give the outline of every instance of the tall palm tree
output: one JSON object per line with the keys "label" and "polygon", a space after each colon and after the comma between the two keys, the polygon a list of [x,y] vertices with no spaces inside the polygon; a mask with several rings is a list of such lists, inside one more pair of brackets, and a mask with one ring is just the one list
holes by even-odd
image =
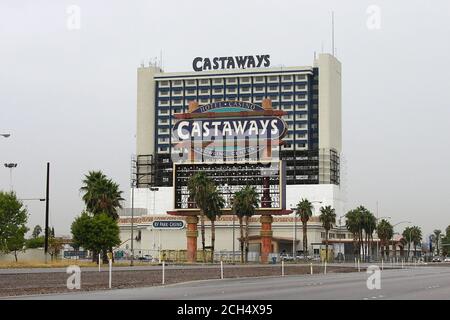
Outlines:
{"label": "tall palm tree", "polygon": [[407,253],[407,257],[409,260],[410,252],[410,245],[412,241],[412,227],[409,227],[409,226],[405,228],[402,234],[403,237],[406,241],[408,245]]}
{"label": "tall palm tree", "polygon": [[308,249],[307,242],[307,223],[312,215],[313,213],[313,207],[312,203],[308,200],[307,199],[303,199],[297,204],[296,211],[296,215],[300,216],[302,224],[303,232],[303,253],[306,260],[307,258],[307,253]]}
{"label": "tall palm tree", "polygon": [[[241,258],[241,262],[248,262],[248,255],[249,247],[248,243],[249,227],[249,218],[254,214],[259,202],[259,197],[257,192],[255,188],[250,186],[246,186],[239,191],[235,193],[232,206],[232,210],[234,214],[238,216],[239,220],[240,228],[240,236]],[[245,236],[244,238],[243,224],[243,220],[245,220]],[[245,245],[245,261],[244,258],[244,243]]]}
{"label": "tall palm tree", "polygon": [[366,244],[365,243],[366,256],[368,257],[371,255],[372,247],[373,234],[376,229],[376,219],[375,217],[369,210],[362,206],[359,207],[360,212],[361,210],[363,223],[362,227],[364,231]]}
{"label": "tall palm tree", "polygon": [[215,222],[216,218],[220,216],[225,205],[225,201],[221,194],[218,191],[216,186],[212,185],[208,191],[208,197],[207,206],[205,209],[205,214],[211,222],[211,262],[214,262],[215,238]]}
{"label": "tall palm tree", "polygon": [[102,213],[105,213],[116,221],[118,218],[117,210],[122,208],[121,201],[123,201],[122,194],[123,192],[119,190],[119,185],[110,179],[100,171],[90,171],[85,177],[82,182],[83,184],[80,190],[83,194],[82,199],[85,203],[87,211],[95,215]]}
{"label": "tall palm tree", "polygon": [[435,246],[437,254],[438,256],[439,254],[439,242],[440,236],[442,232],[441,230],[437,229],[433,231],[433,232],[435,239],[435,244],[436,244]]}
{"label": "tall palm tree", "polygon": [[383,219],[378,223],[377,228],[377,234],[381,242],[382,257],[385,257],[385,249],[387,245],[387,254],[389,257],[389,243],[394,233],[393,227],[387,220]]}
{"label": "tall palm tree", "polygon": [[348,231],[352,233],[353,237],[354,247],[354,254],[360,256],[361,250],[361,246],[360,242],[361,240],[360,236],[361,224],[361,217],[360,212],[355,209],[348,211],[345,216],[346,218],[346,226]]}
{"label": "tall palm tree", "polygon": [[208,204],[208,192],[212,189],[213,183],[211,179],[207,176],[205,172],[198,172],[189,178],[187,186],[190,195],[200,212],[201,232],[202,245],[203,261],[206,262],[205,239],[205,212],[207,208]]}
{"label": "tall palm tree", "polygon": [[326,207],[321,207],[320,211],[321,213],[319,217],[319,218],[322,223],[323,228],[325,229],[326,241],[326,261],[328,261],[328,239],[329,231],[333,226],[336,222],[336,216],[335,209],[330,206],[324,206]]}
{"label": "tall palm tree", "polygon": [[416,250],[417,246],[421,243],[422,239],[422,233],[421,228],[417,226],[413,226],[412,229],[412,240],[414,247],[414,257],[416,257]]}

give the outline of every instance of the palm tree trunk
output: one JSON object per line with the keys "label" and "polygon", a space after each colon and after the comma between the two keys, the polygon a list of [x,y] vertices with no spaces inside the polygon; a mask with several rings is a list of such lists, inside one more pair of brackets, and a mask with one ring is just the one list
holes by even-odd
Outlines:
{"label": "palm tree trunk", "polygon": [[214,257],[215,239],[215,222],[213,218],[211,221],[211,263],[214,263]]}
{"label": "palm tree trunk", "polygon": [[205,218],[203,212],[200,212],[201,228],[201,234],[202,246],[203,262],[206,262],[206,258],[205,243]]}
{"label": "palm tree trunk", "polygon": [[326,257],[325,261],[328,262],[328,230],[326,230]]}
{"label": "palm tree trunk", "polygon": [[241,259],[241,263],[245,262],[244,261],[244,237],[243,226],[243,222],[242,217],[239,217],[240,235],[240,243]]}
{"label": "palm tree trunk", "polygon": [[246,227],[245,228],[245,263],[249,262],[248,261],[249,243],[248,236],[249,238],[249,218],[247,215],[245,218]]}
{"label": "palm tree trunk", "polygon": [[304,222],[303,225],[303,250],[304,258],[306,261],[308,253],[307,235],[307,222]]}

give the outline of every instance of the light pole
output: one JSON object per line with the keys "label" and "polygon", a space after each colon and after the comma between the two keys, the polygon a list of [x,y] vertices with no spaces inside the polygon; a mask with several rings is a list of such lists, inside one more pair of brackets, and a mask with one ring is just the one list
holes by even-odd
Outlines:
{"label": "light pole", "polygon": [[12,175],[12,170],[17,167],[18,164],[16,163],[5,163],[4,166],[9,169],[10,169],[10,189],[11,193],[13,190],[13,184],[12,180],[13,182]]}

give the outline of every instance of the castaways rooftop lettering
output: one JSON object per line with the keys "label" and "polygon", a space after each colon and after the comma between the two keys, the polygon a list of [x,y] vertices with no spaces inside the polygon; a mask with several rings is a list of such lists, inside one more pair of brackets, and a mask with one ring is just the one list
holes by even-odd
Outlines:
{"label": "castaways rooftop lettering", "polygon": [[193,61],[193,67],[194,71],[214,70],[221,69],[233,69],[237,68],[244,69],[249,68],[270,67],[270,55],[266,54],[265,55],[233,56],[228,56],[209,58],[196,57]]}

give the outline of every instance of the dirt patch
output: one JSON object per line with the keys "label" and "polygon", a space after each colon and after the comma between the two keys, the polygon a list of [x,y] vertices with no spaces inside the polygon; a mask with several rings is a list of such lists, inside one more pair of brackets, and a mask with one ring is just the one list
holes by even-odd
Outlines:
{"label": "dirt patch", "polygon": [[[53,293],[74,292],[67,289],[66,284],[69,275],[63,272],[49,272],[44,273],[0,274],[0,297],[10,296]],[[114,269],[112,277],[112,287],[116,289],[138,287],[161,285],[162,277],[162,272],[160,269],[150,270],[126,270]],[[184,267],[175,269],[165,269],[165,283],[170,284],[189,281],[212,279],[220,279],[220,268],[194,268]],[[224,278],[230,278],[268,276],[277,276],[281,275],[281,268],[278,264],[274,266],[225,266],[224,271]],[[108,289],[108,272],[82,271],[81,278],[81,290],[86,291]],[[310,273],[310,266],[304,265],[285,265],[285,275],[298,275]],[[328,266],[327,273],[348,272],[354,272],[356,268],[344,267]],[[324,269],[320,266],[314,266],[313,273],[322,273]]]}

